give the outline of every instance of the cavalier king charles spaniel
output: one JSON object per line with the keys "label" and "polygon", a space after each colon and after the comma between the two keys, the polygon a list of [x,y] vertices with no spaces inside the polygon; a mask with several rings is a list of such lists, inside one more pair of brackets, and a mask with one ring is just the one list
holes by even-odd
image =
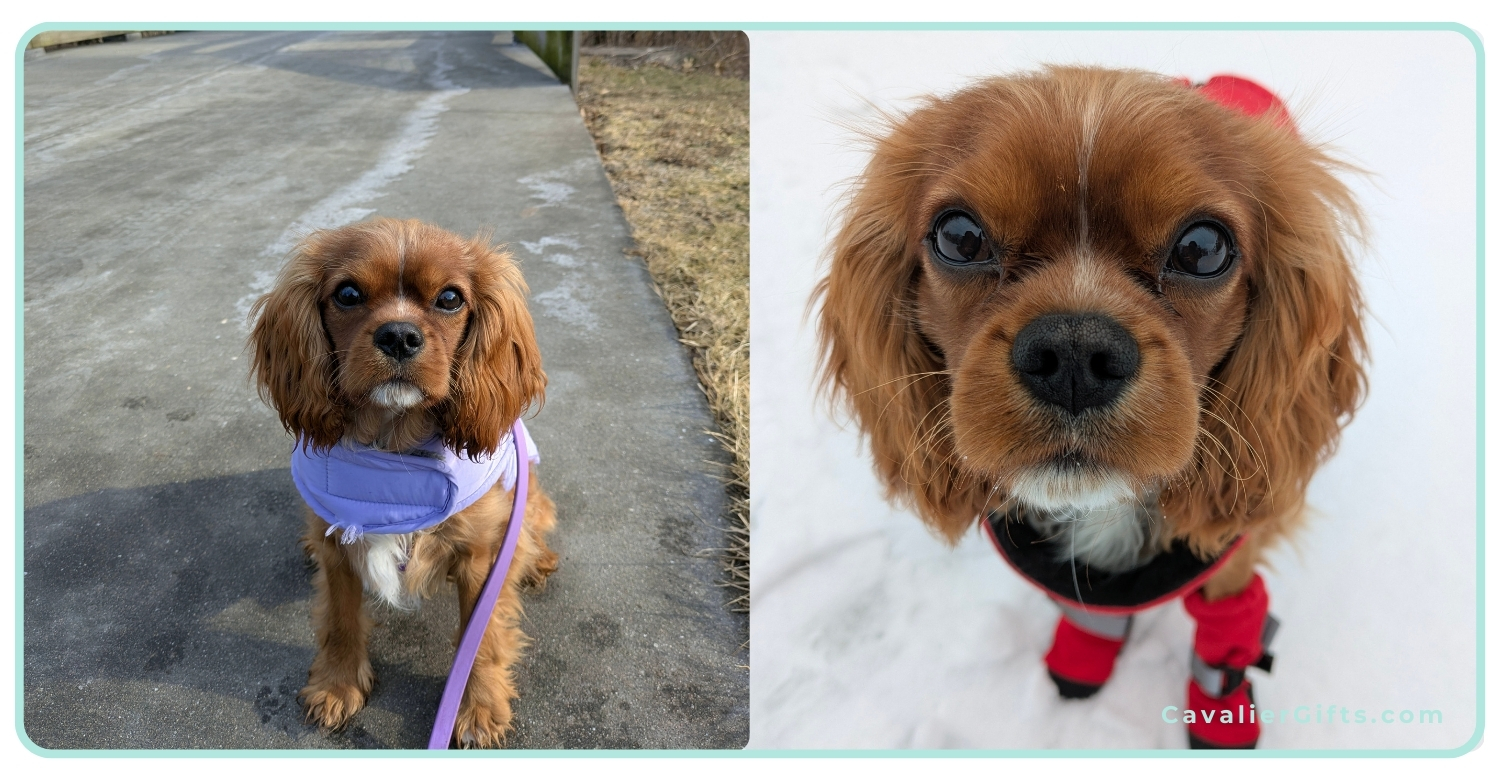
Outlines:
{"label": "cavalier king charles spaniel", "polygon": [[1142,72],[1055,66],[1035,73],[987,79],[893,119],[873,140],[873,157],[854,184],[818,295],[824,387],[862,427],[887,492],[952,543],[978,522],[1007,562],[1063,609],[1046,666],[1063,697],[1088,697],[1107,681],[1135,611],[1179,597],[1198,624],[1184,720],[1193,747],[1252,747],[1260,731],[1245,667],[1270,667],[1265,649],[1276,626],[1256,567],[1268,548],[1298,527],[1310,479],[1364,395],[1362,302],[1346,241],[1361,217],[1349,191],[1333,174],[1342,166],[1298,134],[1280,99],[1252,81],[1225,75],[1199,85]]}
{"label": "cavalier king charles spaniel", "polygon": [[[481,235],[468,240],[422,222],[381,219],[308,235],[293,251],[271,290],[254,304],[250,344],[257,387],[298,441],[293,456],[293,475],[308,507],[303,545],[316,564],[312,612],[317,649],[301,699],[310,720],[329,729],[341,728],[365,703],[375,678],[366,647],[372,624],[363,599],[366,592],[399,608],[410,608],[448,579],[457,585],[461,632],[496,559],[508,525],[516,472],[510,427],[527,410],[542,403],[546,381],[525,300],[527,288],[511,256]],[[554,506],[531,471],[522,532],[497,606],[491,616],[454,727],[461,745],[498,746],[510,728],[515,690],[511,670],[527,641],[521,630],[520,587],[542,585],[559,561],[544,540],[556,523]]]}

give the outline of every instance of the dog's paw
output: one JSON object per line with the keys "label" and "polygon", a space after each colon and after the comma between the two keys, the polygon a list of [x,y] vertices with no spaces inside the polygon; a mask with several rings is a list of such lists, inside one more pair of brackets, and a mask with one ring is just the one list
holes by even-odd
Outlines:
{"label": "dog's paw", "polygon": [[531,569],[522,579],[521,584],[529,588],[540,589],[544,587],[549,576],[557,570],[559,562],[559,558],[556,553],[548,550],[539,557]]}
{"label": "dog's paw", "polygon": [[468,703],[460,709],[455,725],[455,732],[459,746],[466,748],[493,748],[503,746],[505,739],[511,728],[512,711],[508,700],[495,703],[479,704]]}
{"label": "dog's paw", "polygon": [[354,684],[334,684],[318,685],[310,684],[301,690],[300,694],[307,720],[322,727],[332,730],[342,728],[354,714],[362,708],[366,700],[366,693]]}

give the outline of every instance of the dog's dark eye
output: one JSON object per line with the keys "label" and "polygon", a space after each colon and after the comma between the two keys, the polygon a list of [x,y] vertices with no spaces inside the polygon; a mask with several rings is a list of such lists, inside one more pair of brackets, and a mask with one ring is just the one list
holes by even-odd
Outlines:
{"label": "dog's dark eye", "polygon": [[436,307],[441,310],[451,312],[457,311],[463,304],[463,299],[461,295],[457,290],[451,289],[446,289],[439,294],[435,302]]}
{"label": "dog's dark eye", "polygon": [[929,239],[932,251],[940,259],[950,264],[965,265],[988,262],[993,259],[994,254],[988,238],[972,216],[962,211],[950,211],[944,213],[935,221]]}
{"label": "dog's dark eye", "polygon": [[1217,224],[1210,222],[1199,222],[1191,225],[1180,234],[1171,251],[1168,261],[1169,268],[1194,276],[1209,277],[1218,275],[1230,266],[1236,255],[1227,231]]}
{"label": "dog's dark eye", "polygon": [[346,308],[350,308],[358,305],[364,301],[363,293],[355,286],[351,284],[345,284],[338,289],[334,296],[334,301],[340,306]]}

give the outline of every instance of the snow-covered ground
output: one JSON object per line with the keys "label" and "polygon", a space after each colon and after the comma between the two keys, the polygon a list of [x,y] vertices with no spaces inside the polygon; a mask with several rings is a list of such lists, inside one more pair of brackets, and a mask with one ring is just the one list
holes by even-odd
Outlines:
{"label": "snow-covered ground", "polygon": [[[1192,625],[1177,602],[1140,615],[1110,684],[1089,702],[1061,702],[1041,663],[1057,613],[1044,597],[1010,572],[976,530],[952,550],[930,536],[914,516],[885,505],[855,431],[832,420],[813,393],[814,339],[804,313],[836,216],[840,188],[866,161],[849,127],[866,126],[879,109],[901,108],[922,94],[950,91],[974,78],[1056,61],[1134,67],[1201,80],[1220,72],[1256,78],[1288,100],[1306,137],[1331,144],[1373,176],[1350,180],[1371,220],[1371,244],[1361,261],[1373,365],[1371,396],[1311,488],[1312,521],[1294,547],[1278,551],[1267,580],[1282,628],[1275,674],[1252,673],[1260,706],[1306,712],[1310,722],[1267,726],[1264,748],[1453,748],[1468,742],[1476,727],[1476,409],[1475,51],[1467,39],[1453,32],[797,32],[752,34],[752,530],[752,748],[1186,748],[1184,727],[1163,722],[1162,709],[1184,700]],[[1373,717],[1392,709],[1395,724],[1329,722],[1329,705]],[[1400,724],[1401,712],[1437,709],[1441,725]]]}

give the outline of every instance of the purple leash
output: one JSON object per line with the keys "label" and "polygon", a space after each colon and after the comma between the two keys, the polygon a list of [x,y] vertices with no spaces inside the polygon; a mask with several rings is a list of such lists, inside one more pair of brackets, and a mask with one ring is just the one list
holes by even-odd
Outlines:
{"label": "purple leash", "polygon": [[524,432],[518,419],[511,428],[517,459],[517,472],[513,507],[505,538],[493,568],[481,592],[462,637],[440,701],[428,750],[447,750],[451,741],[457,714],[479,647],[511,565],[522,524],[527,498],[529,464]]}

